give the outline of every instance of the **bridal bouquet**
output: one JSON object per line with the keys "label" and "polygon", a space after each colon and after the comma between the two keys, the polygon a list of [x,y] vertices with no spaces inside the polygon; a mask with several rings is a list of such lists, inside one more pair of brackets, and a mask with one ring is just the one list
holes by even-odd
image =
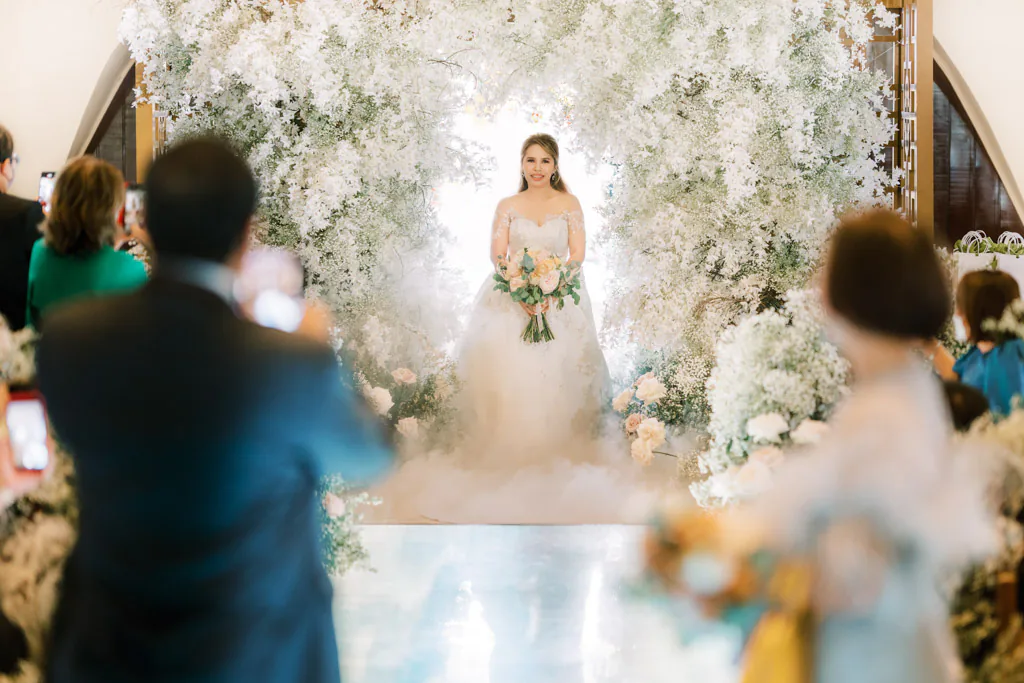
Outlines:
{"label": "bridal bouquet", "polygon": [[498,265],[498,272],[494,273],[495,290],[509,293],[515,302],[526,306],[530,315],[529,322],[521,337],[527,343],[549,342],[555,338],[545,314],[553,304],[559,310],[563,309],[565,297],[570,297],[577,306],[580,302],[580,281],[578,268],[564,263],[561,258],[543,251],[524,249],[522,253],[516,254],[511,261],[501,261]]}

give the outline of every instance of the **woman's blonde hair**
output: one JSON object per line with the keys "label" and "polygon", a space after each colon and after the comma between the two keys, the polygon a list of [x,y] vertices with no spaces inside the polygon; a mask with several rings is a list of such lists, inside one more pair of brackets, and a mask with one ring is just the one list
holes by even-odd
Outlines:
{"label": "woman's blonde hair", "polygon": [[[564,181],[560,170],[559,161],[559,147],[557,142],[551,135],[545,134],[536,134],[529,137],[523,144],[521,151],[521,165],[525,158],[528,149],[534,145],[539,145],[552,159],[555,165],[555,171],[552,175],[551,180],[551,187],[560,192],[568,192],[568,188]],[[525,176],[521,176],[519,192],[526,191],[529,186]]]}
{"label": "woman's blonde hair", "polygon": [[91,156],[83,156],[70,161],[59,174],[54,188],[50,213],[44,227],[45,244],[61,255],[76,255],[94,253],[104,246],[112,245],[115,233],[116,213],[124,202],[125,190],[123,177],[119,170],[109,163]]}

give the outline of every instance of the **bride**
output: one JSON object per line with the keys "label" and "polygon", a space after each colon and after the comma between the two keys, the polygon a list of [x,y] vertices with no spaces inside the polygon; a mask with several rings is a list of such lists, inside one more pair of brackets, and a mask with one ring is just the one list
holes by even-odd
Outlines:
{"label": "bride", "polygon": [[[590,300],[581,274],[580,303],[567,300],[563,309],[547,311],[547,319],[555,340],[532,344],[520,340],[533,309],[514,302],[508,294],[494,290],[495,281],[489,277],[480,290],[459,353],[463,426],[477,448],[506,462],[544,461],[561,454],[575,442],[595,435],[609,384],[607,367],[598,340]],[[497,267],[525,249],[546,250],[580,269],[587,253],[583,213],[578,199],[569,192],[559,168],[559,149],[555,138],[542,133],[527,138],[521,150],[521,180],[518,194],[502,200],[495,211],[491,239],[491,260]]]}

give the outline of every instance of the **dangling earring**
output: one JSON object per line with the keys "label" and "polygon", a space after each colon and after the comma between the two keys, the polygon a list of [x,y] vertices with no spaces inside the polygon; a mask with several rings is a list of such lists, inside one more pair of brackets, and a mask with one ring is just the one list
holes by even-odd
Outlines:
{"label": "dangling earring", "polygon": [[558,174],[557,170],[552,174],[551,179],[552,183],[557,182],[558,178]]}

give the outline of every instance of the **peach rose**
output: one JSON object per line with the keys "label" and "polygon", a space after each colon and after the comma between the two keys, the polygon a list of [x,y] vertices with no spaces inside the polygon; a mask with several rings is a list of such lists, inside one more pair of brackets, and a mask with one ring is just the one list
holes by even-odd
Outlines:
{"label": "peach rose", "polygon": [[625,429],[628,434],[635,434],[643,419],[641,415],[635,413],[630,415],[629,415],[625,422]]}
{"label": "peach rose", "polygon": [[560,273],[557,271],[552,271],[545,275],[540,279],[539,286],[544,294],[550,294],[557,289],[560,281]]}
{"label": "peach rose", "polygon": [[414,384],[417,380],[417,375],[408,368],[399,368],[392,372],[392,376],[397,384]]}
{"label": "peach rose", "polygon": [[510,281],[510,291],[514,292],[526,286],[526,281],[522,277],[513,277]]}

